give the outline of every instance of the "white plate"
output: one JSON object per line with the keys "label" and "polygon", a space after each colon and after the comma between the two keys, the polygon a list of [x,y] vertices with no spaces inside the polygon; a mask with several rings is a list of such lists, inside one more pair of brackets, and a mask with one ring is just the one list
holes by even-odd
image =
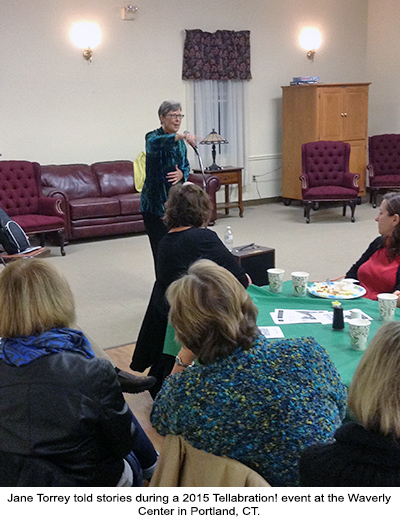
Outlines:
{"label": "white plate", "polygon": [[[310,286],[308,288],[309,293],[315,296],[335,300],[349,300],[361,297],[366,293],[366,289],[359,285],[349,283],[345,283],[342,281],[337,282],[324,282],[314,283]],[[322,291],[320,290],[326,287],[338,292],[338,294],[331,294],[330,292]]]}

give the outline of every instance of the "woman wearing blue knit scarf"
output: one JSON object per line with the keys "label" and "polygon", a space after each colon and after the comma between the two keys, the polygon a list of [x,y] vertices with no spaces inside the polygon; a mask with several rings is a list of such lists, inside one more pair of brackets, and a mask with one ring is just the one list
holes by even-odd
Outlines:
{"label": "woman wearing blue knit scarf", "polygon": [[115,370],[108,360],[96,358],[88,341],[82,332],[70,328],[75,321],[75,307],[73,295],[67,281],[46,261],[37,259],[25,260],[21,259],[7,266],[0,274],[0,380],[0,486],[139,486],[150,476],[157,459],[157,453],[124,400]]}

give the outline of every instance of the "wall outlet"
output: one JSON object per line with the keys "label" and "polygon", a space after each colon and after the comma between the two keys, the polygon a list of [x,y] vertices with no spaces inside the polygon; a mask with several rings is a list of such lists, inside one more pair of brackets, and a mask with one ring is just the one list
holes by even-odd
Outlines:
{"label": "wall outlet", "polygon": [[257,180],[255,175],[252,176],[252,181],[254,182],[258,181]]}

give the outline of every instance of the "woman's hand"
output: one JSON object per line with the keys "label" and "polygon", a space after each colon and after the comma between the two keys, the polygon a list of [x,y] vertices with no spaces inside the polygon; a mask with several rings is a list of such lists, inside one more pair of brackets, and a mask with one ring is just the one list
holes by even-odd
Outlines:
{"label": "woman's hand", "polygon": [[395,290],[393,294],[394,294],[398,297],[397,302],[397,307],[400,307],[400,292],[399,290]]}
{"label": "woman's hand", "polygon": [[196,136],[186,131],[185,132],[176,134],[175,140],[184,140],[193,147],[197,146],[196,145]]}
{"label": "woman's hand", "polygon": [[175,167],[175,171],[167,173],[167,180],[174,185],[178,183],[183,177],[183,172],[179,169],[177,165]]}
{"label": "woman's hand", "polygon": [[[181,361],[184,365],[188,365],[189,366],[194,362],[195,356],[191,351],[186,348],[182,347],[177,356]],[[187,368],[187,367],[179,365],[175,363],[172,371],[171,374],[173,374],[181,372]]]}

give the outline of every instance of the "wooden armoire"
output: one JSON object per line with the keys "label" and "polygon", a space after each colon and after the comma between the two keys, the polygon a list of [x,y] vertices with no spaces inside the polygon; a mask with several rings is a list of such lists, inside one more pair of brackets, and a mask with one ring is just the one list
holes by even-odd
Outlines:
{"label": "wooden armoire", "polygon": [[344,141],[351,145],[350,162],[350,172],[359,174],[360,196],[365,195],[368,134],[368,88],[370,83],[345,83],[341,84],[318,84],[287,86],[282,87],[283,93],[282,126],[282,196],[287,206],[294,199],[301,200],[301,182],[299,178],[302,172],[301,145],[308,142],[321,140]]}

